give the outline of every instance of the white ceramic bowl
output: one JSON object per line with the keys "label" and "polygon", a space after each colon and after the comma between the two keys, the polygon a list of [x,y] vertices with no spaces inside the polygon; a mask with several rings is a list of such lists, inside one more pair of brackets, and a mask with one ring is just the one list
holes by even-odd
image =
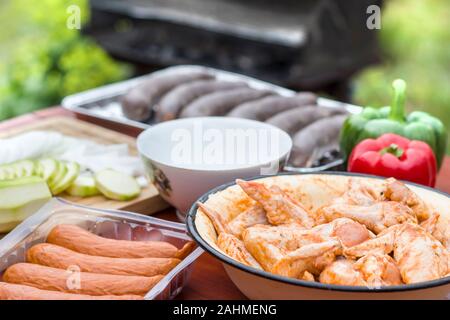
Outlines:
{"label": "white ceramic bowl", "polygon": [[[432,281],[413,284],[375,288],[352,286],[329,285],[316,282],[311,282],[280,276],[253,268],[236,261],[223,253],[214,242],[217,236],[211,221],[194,204],[187,217],[188,230],[201,247],[223,262],[224,268],[235,285],[250,299],[316,299],[320,300],[331,299],[450,299],[450,276]],[[355,174],[326,172],[328,173],[304,174],[283,174],[272,177],[259,177],[251,179],[271,184],[275,184],[294,192],[303,204],[311,209],[315,209],[327,203],[344,192],[347,186],[348,178],[356,176],[367,180],[373,184],[382,183],[382,179],[374,177]],[[246,197],[242,190],[234,183],[229,183],[210,191],[199,199],[214,208],[220,207],[219,212],[232,211],[240,212],[239,206],[241,197]],[[408,183],[409,187],[437,210],[444,219],[444,223],[450,223],[450,195],[430,188]]]}
{"label": "white ceramic bowl", "polygon": [[181,119],[166,122],[150,127],[140,134],[137,140],[138,149],[150,179],[155,185],[164,199],[175,207],[180,212],[185,214],[191,206],[202,194],[215,187],[238,178],[246,178],[263,174],[273,174],[283,167],[292,147],[292,141],[288,134],[273,126],[257,121],[243,119],[223,117],[202,117]]}

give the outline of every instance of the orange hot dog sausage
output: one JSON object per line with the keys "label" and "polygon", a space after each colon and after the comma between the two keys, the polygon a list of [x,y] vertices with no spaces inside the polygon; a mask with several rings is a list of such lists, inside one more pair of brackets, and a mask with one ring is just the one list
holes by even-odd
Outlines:
{"label": "orange hot dog sausage", "polygon": [[177,247],[169,243],[161,241],[136,241],[118,240],[110,239],[98,236],[82,228],[75,225],[62,224],[56,226],[52,229],[47,237],[47,242],[57,245],[82,253],[90,255],[119,258],[136,258],[155,257],[168,258],[175,257],[178,251]]}
{"label": "orange hot dog sausage", "polygon": [[11,284],[3,282],[0,282],[0,300],[142,300],[143,297],[134,295],[114,296],[115,295],[94,296],[78,294],[66,293],[55,291],[43,290],[28,286],[24,285]]}
{"label": "orange hot dog sausage", "polygon": [[124,275],[128,275],[153,276],[166,274],[178,264],[181,260],[174,258],[136,258],[132,259],[126,258],[117,258],[93,256],[79,253],[59,246],[47,243],[41,243],[34,246],[27,251],[26,257],[28,262],[34,263],[51,267],[63,269],[68,269],[74,266],[78,267],[82,272],[101,273],[105,274]]}
{"label": "orange hot dog sausage", "polygon": [[106,295],[144,295],[164,277],[160,275],[152,277],[112,275],[81,272],[77,273],[72,273],[67,270],[53,268],[36,264],[26,263],[18,263],[9,267],[5,272],[3,277],[4,282],[31,286],[43,290],[59,291],[69,293],[84,294],[97,296]]}

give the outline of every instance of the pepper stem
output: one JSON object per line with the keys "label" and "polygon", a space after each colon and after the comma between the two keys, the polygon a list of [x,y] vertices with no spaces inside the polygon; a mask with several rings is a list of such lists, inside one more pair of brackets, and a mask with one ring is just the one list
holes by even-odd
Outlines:
{"label": "pepper stem", "polygon": [[401,122],[405,122],[405,103],[406,97],[405,93],[406,89],[406,82],[401,79],[394,80],[392,85],[394,89],[394,94],[392,102],[391,107],[389,118]]}
{"label": "pepper stem", "polygon": [[403,155],[404,151],[404,150],[400,148],[397,144],[393,143],[392,144],[387,147],[386,147],[381,150],[380,149],[380,154],[383,155],[387,153],[389,153],[393,155],[398,158],[399,158]]}

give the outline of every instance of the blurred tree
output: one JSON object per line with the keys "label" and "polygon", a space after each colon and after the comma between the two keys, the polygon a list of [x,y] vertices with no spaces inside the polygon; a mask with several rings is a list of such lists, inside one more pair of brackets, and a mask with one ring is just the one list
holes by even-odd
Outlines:
{"label": "blurred tree", "polygon": [[32,4],[27,0],[14,0],[2,4],[0,19],[2,24],[8,23],[8,27],[0,25],[0,41],[7,50],[2,50],[2,62],[0,62],[0,120],[59,103],[64,96],[126,78],[130,73],[129,67],[115,62],[92,40],[80,34],[79,30],[67,28],[67,20],[71,14],[66,10],[71,4],[80,7],[81,22],[87,21],[89,17],[89,10],[87,0],[41,0]]}
{"label": "blurred tree", "polygon": [[[391,83],[394,78],[403,78],[408,82],[407,97],[409,110],[418,109],[426,111],[440,118],[450,131],[450,0],[388,0],[384,9],[381,25],[380,36],[381,43],[385,56],[384,64],[363,71],[355,80],[355,103],[363,105],[381,106],[390,104]],[[450,146],[446,151],[450,152]]]}

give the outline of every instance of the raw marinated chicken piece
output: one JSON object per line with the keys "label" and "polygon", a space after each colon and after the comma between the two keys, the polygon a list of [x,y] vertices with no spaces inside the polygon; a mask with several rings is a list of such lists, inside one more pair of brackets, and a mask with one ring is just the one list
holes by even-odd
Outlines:
{"label": "raw marinated chicken piece", "polygon": [[418,225],[407,224],[396,233],[396,241],[394,247],[394,258],[397,262],[401,271],[402,277],[405,283],[413,283],[432,280],[440,278],[444,276],[449,272],[448,265],[449,254],[443,245]]}
{"label": "raw marinated chicken piece", "polygon": [[434,231],[433,229],[432,235],[442,243],[449,253],[450,253],[450,225],[448,221],[447,222],[447,223],[438,224],[436,225]]}
{"label": "raw marinated chicken piece", "polygon": [[379,288],[383,286],[396,285],[402,284],[401,275],[399,270],[393,259],[389,255],[374,253],[369,253],[369,254],[361,258],[357,261],[348,260],[344,258],[340,258],[326,267],[320,276],[320,282],[330,284],[358,286],[365,286],[375,288]]}
{"label": "raw marinated chicken piece", "polygon": [[327,241],[306,245],[294,251],[289,252],[276,262],[271,269],[270,272],[280,275],[290,277],[297,278],[307,271],[313,274],[319,275],[324,268],[335,260],[337,250],[338,250],[342,247],[338,239],[331,239]]}
{"label": "raw marinated chicken piece", "polygon": [[387,201],[385,202],[381,202],[368,206],[361,206],[341,204],[336,204],[324,207],[320,209],[320,214],[324,216],[327,221],[331,221],[338,218],[345,217],[352,219],[364,225],[369,229],[377,234],[389,227],[398,224],[409,222],[417,223],[417,220],[409,207],[393,201]]}
{"label": "raw marinated chicken piece", "polygon": [[244,245],[242,241],[233,235],[226,233],[221,232],[218,237],[217,242],[218,247],[222,250],[229,256],[234,259],[246,265],[262,270],[261,266],[247,250]]}
{"label": "raw marinated chicken piece", "polygon": [[383,286],[398,285],[402,284],[402,278],[399,269],[394,261],[391,256],[384,254],[371,253],[359,259],[353,266],[355,270],[360,272],[364,280],[367,284],[367,286],[375,288],[379,288]]}
{"label": "raw marinated chicken piece", "polygon": [[439,223],[440,215],[434,212],[428,219],[424,221],[420,224],[425,230],[442,243],[449,253],[450,251],[450,224],[447,222]]}
{"label": "raw marinated chicken piece", "polygon": [[197,203],[199,207],[209,218],[212,222],[218,234],[217,244],[220,249],[229,256],[234,259],[249,266],[259,269],[262,269],[262,267],[246,249],[243,242],[235,236],[230,233],[229,234],[229,230],[221,217],[219,213],[203,204],[204,203]]}
{"label": "raw marinated chicken piece", "polygon": [[259,205],[255,205],[243,212],[238,215],[228,223],[228,228],[232,234],[240,238],[243,231],[247,228],[254,225],[259,224],[268,224],[266,214],[263,208]]}
{"label": "raw marinated chicken piece", "polygon": [[376,238],[371,239],[360,244],[349,248],[344,247],[344,256],[355,259],[367,255],[371,253],[375,253],[388,254],[394,250],[395,236],[395,232],[390,232],[401,225],[396,225],[387,229],[383,232],[379,234]]}
{"label": "raw marinated chicken piece", "polygon": [[253,225],[260,224],[268,224],[264,209],[258,205],[251,207],[237,216],[228,223],[223,219],[221,215],[214,210],[210,208],[199,202],[198,205],[202,210],[210,219],[214,225],[215,229],[219,233],[223,232],[232,234],[240,238],[242,233],[244,229]]}
{"label": "raw marinated chicken piece", "polygon": [[[267,271],[272,270],[275,263],[282,257],[310,245],[317,245],[331,241],[337,240],[345,246],[349,247],[363,242],[370,239],[370,234],[366,227],[348,218],[339,218],[329,223],[317,226],[311,229],[305,229],[296,224],[275,226],[263,225],[257,225],[247,228],[242,234],[242,238],[246,248]],[[312,267],[308,264],[308,271],[316,274],[320,273],[321,269],[333,261],[335,256],[343,253],[340,245],[330,256],[325,255],[316,260],[316,266]],[[272,271],[279,273],[282,271]]]}
{"label": "raw marinated chicken piece", "polygon": [[347,218],[338,218],[329,223],[319,225],[311,229],[302,231],[303,234],[309,233],[318,234],[324,237],[334,237],[338,238],[345,247],[350,247],[361,243],[367,240],[372,239],[368,229],[363,225],[351,219]]}
{"label": "raw marinated chicken piece", "polygon": [[255,225],[246,229],[242,234],[242,238],[247,247],[253,243],[258,244],[271,244],[285,251],[292,251],[302,246],[310,243],[324,241],[323,237],[311,233],[303,234],[301,232],[306,230],[297,225],[282,225],[278,226],[266,225]]}
{"label": "raw marinated chicken piece", "polygon": [[267,188],[264,184],[252,181],[246,181],[237,179],[236,182],[248,196],[259,203],[263,207],[266,212],[267,219],[271,224],[276,225],[296,223],[306,228],[310,228],[314,226],[315,222],[310,212],[297,201],[284,192],[277,186],[272,186],[271,188]]}
{"label": "raw marinated chicken piece", "polygon": [[348,183],[348,190],[340,197],[333,200],[332,204],[344,204],[364,206],[369,206],[375,203],[383,200],[381,196],[381,192],[377,190],[365,183],[364,183],[358,179],[351,178]]}
{"label": "raw marinated chicken piece", "polygon": [[449,254],[444,246],[424,229],[416,224],[407,223],[400,225],[396,225],[386,230],[377,237],[352,247],[344,249],[344,255],[351,257],[355,257],[362,256],[375,251],[383,251],[386,255],[393,251],[393,256],[401,272],[402,278],[405,283],[414,283],[436,279],[443,277],[449,272]]}
{"label": "raw marinated chicken piece", "polygon": [[363,277],[361,273],[353,268],[354,261],[343,258],[340,258],[335,261],[326,267],[320,275],[319,280],[321,283],[338,285],[361,286],[367,286],[367,284]]}
{"label": "raw marinated chicken piece", "polygon": [[440,215],[436,213],[434,213],[426,220],[420,223],[420,226],[426,230],[429,234],[433,235],[434,231],[435,232]]}
{"label": "raw marinated chicken piece", "polygon": [[[270,226],[268,225],[257,225],[247,228],[243,234],[244,243],[249,247],[258,245],[271,244],[287,252],[296,250],[306,245],[327,241],[332,238],[336,238],[343,243],[344,246],[349,247],[363,242],[370,239],[370,234],[366,227],[348,218],[339,218],[329,223],[317,226],[311,229],[305,229],[295,224],[291,225]],[[260,250],[255,248],[255,251]]]}
{"label": "raw marinated chicken piece", "polygon": [[266,271],[270,271],[275,263],[283,257],[287,252],[292,251],[303,245],[322,240],[317,238],[311,239],[297,239],[295,236],[299,230],[299,228],[291,225],[274,226],[262,225],[256,225],[246,229],[242,234],[243,241],[246,248],[262,266]]}
{"label": "raw marinated chicken piece", "polygon": [[[266,270],[283,275],[289,275],[295,277],[300,275],[304,268],[314,274],[319,274],[321,270],[335,259],[335,256],[342,253],[341,242],[347,246],[352,246],[370,239],[369,231],[362,225],[348,218],[341,218],[335,220],[330,223],[317,226],[311,229],[304,229],[295,225],[268,226],[264,225],[256,225],[245,230],[243,234],[243,240],[246,247],[249,251]],[[305,256],[305,252],[314,253]]]}
{"label": "raw marinated chicken piece", "polygon": [[315,281],[314,274],[313,276],[310,272],[306,271],[305,271],[301,277],[299,279],[307,281],[315,282]]}
{"label": "raw marinated chicken piece", "polygon": [[249,246],[245,243],[246,248],[254,257],[262,267],[265,271],[272,272],[274,265],[279,261],[285,256],[286,252],[278,247],[269,243],[264,244],[260,245],[256,244],[255,246]]}
{"label": "raw marinated chicken piece", "polygon": [[334,252],[328,256],[324,255],[330,251],[330,241],[333,249],[341,249],[340,242],[335,238],[324,237],[319,234],[314,233],[295,225],[268,226],[264,225],[256,225],[247,229],[243,232],[242,236],[246,249],[250,252],[266,271],[282,275],[288,275],[294,277],[298,277],[306,270],[314,274],[319,274],[322,269],[334,260],[335,254]]}
{"label": "raw marinated chicken piece", "polygon": [[387,200],[394,201],[398,202],[411,208],[413,212],[419,221],[423,221],[427,219],[432,215],[432,211],[424,201],[412,191],[403,183],[393,178],[386,179],[386,187],[385,191],[384,196]]}
{"label": "raw marinated chicken piece", "polygon": [[228,227],[226,222],[218,212],[211,208],[200,202],[196,202],[199,208],[205,214],[206,214],[213,224],[215,229],[216,229],[217,234],[224,233],[228,233],[232,234]]}

